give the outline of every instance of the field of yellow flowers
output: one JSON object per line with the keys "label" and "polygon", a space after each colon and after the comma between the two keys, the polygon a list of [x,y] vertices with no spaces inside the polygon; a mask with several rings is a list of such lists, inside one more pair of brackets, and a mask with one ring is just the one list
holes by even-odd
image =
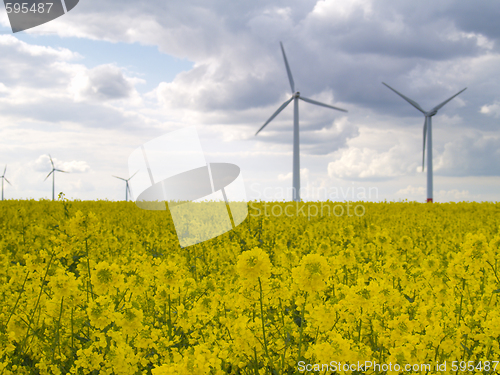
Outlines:
{"label": "field of yellow flowers", "polygon": [[[419,204],[414,202],[394,203],[363,203],[365,215],[303,215],[288,208],[289,215],[271,216],[265,213],[262,202],[251,202],[247,219],[234,230],[197,245],[181,248],[168,212],[140,210],[133,202],[73,201],[0,201],[0,375],[17,374],[243,374],[321,374],[494,373],[500,357],[500,203]],[[432,364],[432,370],[404,369],[406,364]],[[355,367],[364,362],[379,363],[379,368]]]}

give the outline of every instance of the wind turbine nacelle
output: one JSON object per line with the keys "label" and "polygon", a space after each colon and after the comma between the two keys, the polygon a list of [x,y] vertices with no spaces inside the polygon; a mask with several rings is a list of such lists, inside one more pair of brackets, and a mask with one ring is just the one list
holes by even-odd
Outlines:
{"label": "wind turbine nacelle", "polygon": [[434,111],[427,112],[425,115],[429,117],[431,117],[437,114],[437,110],[432,110]]}
{"label": "wind turbine nacelle", "polygon": [[205,159],[195,127],[188,127],[151,140],[135,150],[129,157],[129,174],[137,173],[129,182],[132,197],[136,197],[136,205],[142,209],[151,210],[166,210],[168,205],[181,247],[187,247],[213,238],[231,230],[245,220],[248,215],[246,193],[239,166],[227,163],[207,163]]}

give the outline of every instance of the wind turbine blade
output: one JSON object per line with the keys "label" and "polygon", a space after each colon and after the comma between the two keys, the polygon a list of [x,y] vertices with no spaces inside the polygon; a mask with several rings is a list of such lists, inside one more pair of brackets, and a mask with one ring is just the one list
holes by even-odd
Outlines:
{"label": "wind turbine blade", "polygon": [[12,184],[4,177],[3,177],[6,182],[9,183],[10,186]]}
{"label": "wind turbine blade", "polygon": [[423,151],[422,168],[422,172],[424,171],[425,153],[426,140],[427,126],[427,116],[426,116],[424,121],[423,136]]}
{"label": "wind turbine blade", "polygon": [[265,123],[256,133],[255,135],[256,135],[270,122],[294,99],[294,96],[291,97],[291,98],[281,105],[278,109]]}
{"label": "wind turbine blade", "polygon": [[128,181],[127,180],[120,177],[114,176],[113,174],[113,177],[120,179],[124,181]]}
{"label": "wind turbine blade", "polygon": [[400,93],[385,83],[383,81],[382,84],[383,84],[390,89],[400,96],[408,102],[413,106],[420,111],[425,114],[425,112],[418,103]]}
{"label": "wind turbine blade", "polygon": [[47,176],[44,180],[45,181],[54,171],[53,169]]}
{"label": "wind turbine blade", "polygon": [[6,170],[7,165],[6,167],[5,165],[3,176],[5,176]]}
{"label": "wind turbine blade", "polygon": [[467,89],[468,88],[465,88],[459,92],[448,99],[442,103],[432,109],[431,111],[436,111],[443,107],[446,104],[461,93]]}
{"label": "wind turbine blade", "polygon": [[128,177],[130,178],[125,181],[127,181],[134,177],[138,172],[137,170],[131,177]]}
{"label": "wind turbine blade", "polygon": [[349,112],[348,111],[343,109],[326,104],[310,99],[300,96],[299,95],[299,99],[301,99],[306,102],[320,106],[337,110],[345,112]]}
{"label": "wind turbine blade", "polygon": [[292,75],[287,59],[282,42],[280,42],[280,44],[284,60],[287,72],[287,73],[291,87],[292,93],[295,93],[294,83]]}
{"label": "wind turbine blade", "polygon": [[70,173],[62,170],[56,169],[55,169],[53,170],[65,173]]}
{"label": "wind turbine blade", "polygon": [[54,164],[52,160],[50,153],[49,156],[53,169],[54,169]]}

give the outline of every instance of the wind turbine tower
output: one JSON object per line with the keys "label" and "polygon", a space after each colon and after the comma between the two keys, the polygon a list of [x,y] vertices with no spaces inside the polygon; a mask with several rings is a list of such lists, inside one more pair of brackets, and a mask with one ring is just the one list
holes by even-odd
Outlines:
{"label": "wind turbine tower", "polygon": [[293,201],[300,201],[300,166],[299,133],[299,119],[298,100],[300,99],[306,102],[320,106],[345,112],[348,111],[343,109],[326,104],[301,96],[300,92],[296,92],[292,75],[282,43],[280,42],[282,52],[286,69],[292,92],[292,97],[281,105],[276,111],[255,134],[256,135],[280,113],[293,99],[294,103],[294,111],[293,134]]}
{"label": "wind turbine tower", "polygon": [[52,191],[52,198],[53,202],[55,198],[55,172],[57,171],[65,173],[70,173],[59,169],[55,169],[53,161],[49,153],[49,157],[52,165],[52,169],[50,173],[47,176],[44,181],[52,174],[53,178]]}
{"label": "wind turbine tower", "polygon": [[4,199],[4,180],[11,185],[11,184],[7,179],[5,176],[6,171],[6,167],[8,166],[5,166],[3,175],[1,176],[0,177],[1,179],[2,177],[2,202]]}
{"label": "wind turbine tower", "polygon": [[421,106],[416,102],[400,93],[385,83],[381,82],[386,86],[404,99],[419,111],[423,113],[425,117],[423,131],[423,148],[422,171],[424,171],[425,158],[426,136],[428,140],[427,151],[427,202],[433,203],[433,176],[432,153],[432,122],[431,118],[446,104],[468,88],[465,88],[459,92],[427,112],[421,108]]}
{"label": "wind turbine tower", "polygon": [[121,178],[122,177],[112,176],[114,177],[122,180],[126,182],[126,201],[128,201],[128,193],[130,192],[129,183],[128,181],[138,173],[139,172],[137,172],[132,175],[132,176],[127,179]]}

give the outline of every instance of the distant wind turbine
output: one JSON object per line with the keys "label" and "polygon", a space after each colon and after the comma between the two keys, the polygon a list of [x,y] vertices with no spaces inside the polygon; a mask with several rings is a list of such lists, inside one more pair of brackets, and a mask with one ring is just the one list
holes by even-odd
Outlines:
{"label": "distant wind turbine", "polygon": [[427,112],[423,110],[419,104],[400,93],[385,83],[381,82],[386,86],[404,99],[425,115],[423,134],[423,148],[422,171],[424,171],[425,157],[426,135],[428,139],[427,154],[427,202],[433,202],[433,177],[432,154],[432,123],[431,118],[446,104],[468,88],[465,88],[459,92]]}
{"label": "distant wind turbine", "polygon": [[49,153],[49,157],[52,165],[52,169],[50,173],[47,176],[44,181],[52,174],[53,178],[52,195],[52,199],[54,202],[55,196],[55,171],[57,171],[65,173],[70,173],[59,169],[57,169],[55,168],[51,157]]}
{"label": "distant wind turbine", "polygon": [[4,180],[11,185],[11,184],[7,179],[5,176],[6,171],[6,167],[8,166],[5,166],[3,175],[0,178],[2,178],[2,202],[4,199]]}
{"label": "distant wind turbine", "polygon": [[300,95],[300,92],[295,92],[295,88],[293,78],[291,72],[284,49],[283,44],[280,42],[282,52],[291,88],[292,92],[292,97],[281,105],[278,109],[264,124],[256,133],[256,135],[269,123],[293,100],[294,102],[294,116],[293,139],[293,201],[300,201],[300,162],[299,139],[299,122],[298,99],[300,99],[306,102],[320,106],[345,112],[347,112],[347,110],[342,109],[307,98]]}
{"label": "distant wind turbine", "polygon": [[130,191],[129,185],[128,181],[138,173],[139,172],[137,172],[132,175],[132,176],[127,179],[121,178],[122,177],[112,176],[114,177],[122,180],[126,182],[126,201],[128,201],[128,194]]}

